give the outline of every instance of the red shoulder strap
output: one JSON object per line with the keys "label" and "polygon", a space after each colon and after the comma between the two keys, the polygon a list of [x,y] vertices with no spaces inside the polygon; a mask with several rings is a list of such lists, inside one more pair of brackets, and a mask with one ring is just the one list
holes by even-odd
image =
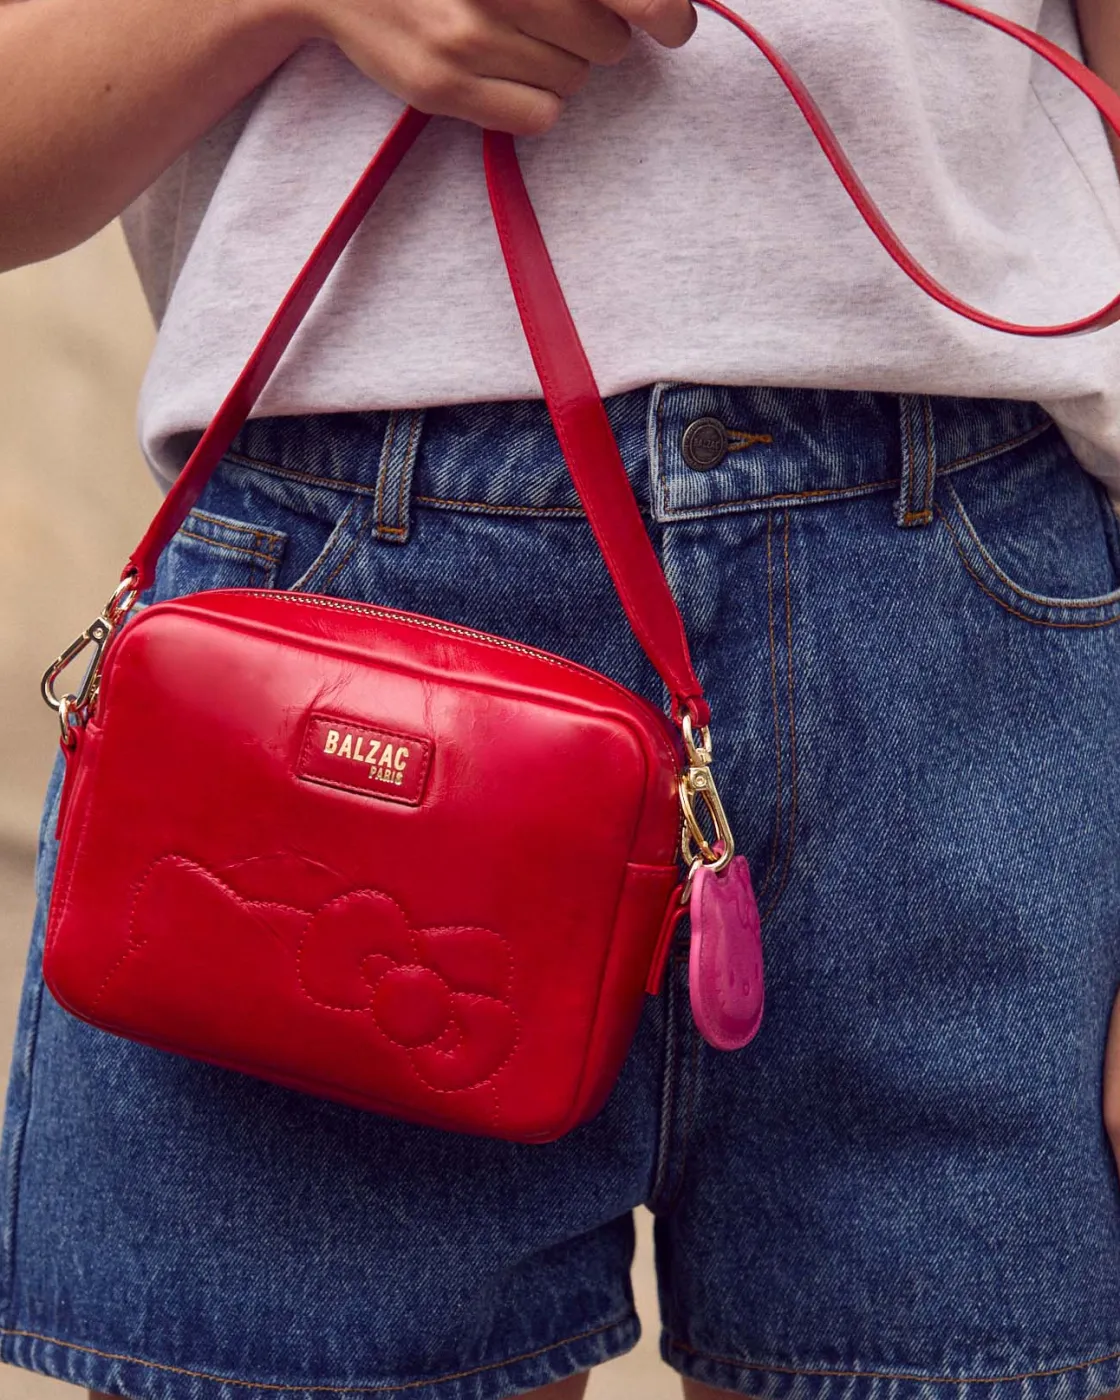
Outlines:
{"label": "red shoulder strap", "polygon": [[[670,691],[675,712],[688,711],[696,724],[707,724],[708,710],[691,662],[682,621],[638,509],[593,375],[557,279],[521,175],[512,137],[487,131],[484,144],[486,175],[494,218],[522,323],[567,465],[633,631]],[[403,113],[313,251],[131,557],[123,575],[138,590],[150,585],[160,553],[183,521],[250,412],[321,287],[370,207],[429,119],[411,108]],[[788,89],[862,217],[889,255],[923,291],[956,313],[991,329],[1026,336],[1060,336],[1102,327],[1120,316],[1120,294],[1094,315],[1056,326],[1029,326],[1002,320],[971,306],[940,285],[908,252],[858,177],[827,121],[794,71],[756,29],[719,0],[695,0],[732,23],[761,51]],[[1120,96],[1076,59],[1032,31],[962,0],[935,0],[1006,33],[1055,66],[1089,98],[1112,130],[1120,136]]]}
{"label": "red shoulder strap", "polygon": [[523,328],[564,458],[633,631],[668,686],[676,710],[686,706],[695,723],[708,723],[707,706],[692,667],[683,623],[646,529],[590,366],[555,273],[521,174],[512,137],[488,130],[484,139],[484,159],[492,211]]}
{"label": "red shoulder strap", "polygon": [[385,185],[430,119],[410,107],[402,114],[325,231],[289,289],[237,379],[211,421],[132,554],[122,578],[134,573],[136,588],[141,591],[151,584],[159,556],[197,501],[205,485],[245,421],[334,266]]}

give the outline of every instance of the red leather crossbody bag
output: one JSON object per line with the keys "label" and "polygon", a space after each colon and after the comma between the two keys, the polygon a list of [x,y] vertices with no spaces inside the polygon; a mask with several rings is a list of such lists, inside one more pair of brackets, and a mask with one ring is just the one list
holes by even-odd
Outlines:
{"label": "red leather crossbody bag", "polygon": [[[428,617],[328,597],[250,590],[215,590],[154,604],[123,625],[173,536],[241,426],[333,265],[427,119],[411,109],[403,114],[311,256],[133,555],[106,610],[46,673],[43,692],[60,715],[67,768],[58,826],[60,847],[44,963],[46,983],[65,1009],[107,1031],[329,1098],[444,1128],[526,1141],[552,1140],[596,1113],[615,1081],[680,910],[708,921],[709,951],[693,960],[697,1011],[730,1018],[729,1045],[758,1025],[757,965],[733,946],[748,926],[743,880],[712,774],[709,715],[678,612],[640,516],[593,377],[557,282],[508,137],[487,132],[483,152],[494,219],[527,339],[570,473],[632,628],[669,690],[669,715],[602,675],[534,648]],[[1021,334],[1063,334],[1108,323],[1120,301],[1074,324],[1037,328],[1004,323],[960,302],[923,273],[882,218],[796,75],[750,25],[714,0],[700,0],[750,37],[786,83],[852,198],[889,254],[930,295],[981,324]],[[1003,30],[1063,69],[1120,133],[1120,99],[1087,69],[1037,35],[958,0],[938,0]],[[93,656],[76,691],[58,697],[57,677],[87,648]]]}

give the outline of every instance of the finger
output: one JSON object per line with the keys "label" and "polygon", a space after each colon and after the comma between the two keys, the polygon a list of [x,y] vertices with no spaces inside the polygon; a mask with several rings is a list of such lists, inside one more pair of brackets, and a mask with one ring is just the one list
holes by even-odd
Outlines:
{"label": "finger", "polygon": [[664,46],[674,48],[683,45],[692,35],[696,26],[696,14],[690,0],[603,0],[607,7],[632,26],[642,30]]}
{"label": "finger", "polygon": [[1103,1112],[1105,1126],[1120,1170],[1120,995],[1114,1003],[1111,1017],[1105,1058]]}
{"label": "finger", "polygon": [[591,68],[588,61],[564,49],[520,33],[511,32],[477,54],[461,56],[469,71],[481,78],[501,79],[553,92],[562,97],[568,97],[579,91],[586,83]]}
{"label": "finger", "polygon": [[368,25],[355,25],[351,34],[338,27],[332,38],[356,66],[404,101],[429,114],[449,116],[520,135],[540,134],[552,128],[561,113],[562,98],[584,82],[590,65],[575,56],[536,41],[499,23],[490,26],[465,24],[446,27],[438,44],[421,45],[404,43],[389,48],[372,42]]}
{"label": "finger", "polygon": [[473,19],[445,27],[438,44],[439,65],[461,74],[464,79],[475,77],[503,79],[569,96],[580,89],[587,80],[589,66],[586,60],[563,48],[531,36],[500,21],[491,22]]}
{"label": "finger", "polygon": [[502,12],[506,22],[527,35],[567,51],[597,65],[612,65],[620,61],[629,47],[631,33],[629,25],[616,13],[598,0],[570,0],[564,4],[557,4],[555,0],[517,0],[508,4]]}
{"label": "finger", "polygon": [[424,92],[414,94],[408,99],[421,110],[436,115],[448,116],[471,122],[482,127],[527,136],[544,134],[554,126],[562,111],[562,99],[555,92],[502,78],[482,77],[464,78],[451,72],[444,80],[428,84]]}

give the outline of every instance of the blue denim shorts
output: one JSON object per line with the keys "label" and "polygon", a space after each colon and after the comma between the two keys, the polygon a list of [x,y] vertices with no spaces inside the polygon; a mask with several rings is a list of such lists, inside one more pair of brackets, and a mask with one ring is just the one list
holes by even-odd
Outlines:
{"label": "blue denim shorts", "polygon": [[[42,989],[38,959],[54,859],[51,792],[40,851],[40,908],[22,1003],[0,1167],[0,1315],[4,1360],[140,1400],[265,1400],[278,1394],[493,1400],[546,1384],[628,1350],[639,1335],[629,1280],[635,1207],[654,1211],[665,1361],[688,1377],[769,1400],[1084,1400],[1120,1386],[1120,1195],[1101,1120],[1102,1051],[1120,960],[1120,530],[1100,486],[1080,469],[1046,415],[1031,403],[662,385],[613,398],[608,407],[712,704],[721,787],[763,907],[769,1007],[758,1040],[738,1054],[708,1049],[689,1018],[683,926],[662,995],[651,1000],[618,1089],[596,1120],[551,1146],[517,1146],[408,1126],[120,1040],[68,1017]],[[429,612],[569,655],[660,701],[660,685],[625,623],[540,404],[529,403],[258,421],[247,426],[163,560],[157,596],[223,586],[299,588]]]}

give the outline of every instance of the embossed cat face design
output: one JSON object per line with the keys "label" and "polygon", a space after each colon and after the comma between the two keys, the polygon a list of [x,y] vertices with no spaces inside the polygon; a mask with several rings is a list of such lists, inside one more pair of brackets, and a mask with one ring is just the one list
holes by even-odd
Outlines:
{"label": "embossed cat face design", "polygon": [[312,1004],[314,1016],[362,1020],[369,1033],[369,1055],[406,1059],[418,1079],[438,1094],[473,1089],[490,1081],[512,1055],[520,1036],[517,1017],[509,1004],[513,964],[504,938],[481,927],[413,927],[402,907],[385,892],[369,889],[350,890],[308,909],[248,896],[235,889],[225,877],[185,857],[170,854],[156,861],[136,890],[128,943],[106,973],[96,1005],[108,1015],[120,1001],[136,1003],[136,978],[151,991],[152,967],[166,965],[169,977],[208,977],[224,1002],[237,995],[238,965],[250,966],[258,979],[267,965],[279,995],[285,988]]}

